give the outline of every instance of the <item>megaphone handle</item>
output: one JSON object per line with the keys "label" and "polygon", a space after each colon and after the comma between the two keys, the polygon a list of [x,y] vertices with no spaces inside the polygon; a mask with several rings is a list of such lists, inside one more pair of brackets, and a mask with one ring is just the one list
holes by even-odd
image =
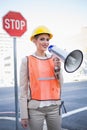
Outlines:
{"label": "megaphone handle", "polygon": [[55,67],[54,69],[55,73],[55,77],[58,79],[59,79],[60,67]]}

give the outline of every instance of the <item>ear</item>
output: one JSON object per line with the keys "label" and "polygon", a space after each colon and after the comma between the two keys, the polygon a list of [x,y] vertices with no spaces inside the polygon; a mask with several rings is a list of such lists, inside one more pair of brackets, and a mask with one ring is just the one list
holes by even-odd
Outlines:
{"label": "ear", "polygon": [[37,43],[35,38],[34,37],[32,41],[37,47]]}
{"label": "ear", "polygon": [[36,39],[34,37],[32,41],[32,42],[36,43]]}

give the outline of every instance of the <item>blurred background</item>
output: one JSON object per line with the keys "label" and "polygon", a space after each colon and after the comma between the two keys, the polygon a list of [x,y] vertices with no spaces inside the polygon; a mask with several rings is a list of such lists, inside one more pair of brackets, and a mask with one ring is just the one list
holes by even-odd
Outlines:
{"label": "blurred background", "polygon": [[30,1],[26,0],[27,1],[20,0],[11,1],[11,0],[6,1],[4,0],[0,2],[1,7],[0,12],[0,87],[13,86],[14,84],[14,62],[13,57],[14,59],[13,50],[13,37],[9,36],[3,29],[2,24],[2,19],[4,15],[10,11],[15,11],[19,12],[26,18],[27,22],[27,30],[23,35],[22,37],[18,37],[16,38],[17,46],[16,55],[17,53],[17,65],[18,85],[19,83],[19,74],[21,61],[24,56],[32,54],[35,50],[35,47],[33,43],[32,44],[29,38],[33,29],[39,25],[46,25],[51,30],[53,34],[53,38],[50,42],[50,44],[53,44],[66,51],[70,52],[76,49],[79,49],[84,53],[83,62],[81,66],[77,71],[73,73],[69,73],[65,72],[63,65],[62,68],[64,75],[64,82],[69,82],[83,80],[87,80],[87,13],[86,15],[87,9],[87,1],[85,0],[55,0],[49,1],[51,0],[45,0],[43,1],[39,0],[35,1],[35,0]]}

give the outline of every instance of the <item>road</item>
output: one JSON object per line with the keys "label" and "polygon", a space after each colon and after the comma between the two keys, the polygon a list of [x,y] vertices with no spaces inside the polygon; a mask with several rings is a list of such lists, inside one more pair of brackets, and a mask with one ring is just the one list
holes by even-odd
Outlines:
{"label": "road", "polygon": [[[63,113],[62,118],[63,122],[62,123],[62,127],[71,130],[87,130],[87,81],[81,81],[83,82],[79,82],[65,83],[62,89],[62,99],[65,103],[64,102],[67,112],[68,113],[64,113],[64,109],[62,108]],[[15,106],[14,87],[5,88],[0,88],[0,130],[15,130]],[[22,130],[24,130],[21,127],[20,122],[19,124],[19,128]],[[19,93],[18,93],[19,96],[21,94]],[[20,118],[20,113],[19,116]],[[20,90],[18,91],[20,92]]]}
{"label": "road", "polygon": [[67,113],[64,115],[63,113],[63,127],[71,130],[87,130],[87,81],[83,81],[85,82],[77,82],[66,84],[64,85],[62,94],[62,98],[65,102],[66,110],[67,108]]}

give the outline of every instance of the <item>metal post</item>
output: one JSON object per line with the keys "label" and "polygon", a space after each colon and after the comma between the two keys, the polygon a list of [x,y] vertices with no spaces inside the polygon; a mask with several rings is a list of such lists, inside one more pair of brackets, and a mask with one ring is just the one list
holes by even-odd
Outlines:
{"label": "metal post", "polygon": [[16,130],[18,130],[18,89],[17,76],[17,58],[16,53],[17,55],[16,44],[16,38],[14,36],[13,40],[13,44],[14,54],[14,82],[15,96],[15,106],[16,120]]}

